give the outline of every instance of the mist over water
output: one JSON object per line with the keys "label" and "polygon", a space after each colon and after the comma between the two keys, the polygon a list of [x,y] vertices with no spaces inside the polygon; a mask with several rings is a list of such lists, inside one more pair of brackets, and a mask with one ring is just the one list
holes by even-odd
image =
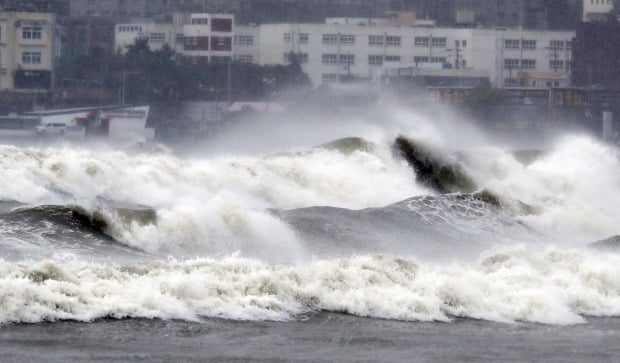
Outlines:
{"label": "mist over water", "polygon": [[[445,321],[461,316],[502,322],[529,321],[556,324],[582,323],[587,316],[618,316],[620,303],[620,257],[616,252],[590,249],[588,243],[618,234],[620,207],[618,149],[586,135],[565,135],[526,154],[469,124],[457,114],[417,111],[401,104],[382,101],[362,109],[335,113],[294,113],[237,124],[201,145],[149,149],[75,145],[0,145],[0,253],[0,323],[63,320],[92,321],[99,318],[151,318],[197,320],[208,317],[249,320],[291,320],[309,312],[331,311],[369,317],[414,321]],[[430,163],[444,165],[436,175],[445,179],[447,169],[472,182],[475,190],[444,194],[423,180],[423,175],[394,146],[399,135],[427,154]]]}

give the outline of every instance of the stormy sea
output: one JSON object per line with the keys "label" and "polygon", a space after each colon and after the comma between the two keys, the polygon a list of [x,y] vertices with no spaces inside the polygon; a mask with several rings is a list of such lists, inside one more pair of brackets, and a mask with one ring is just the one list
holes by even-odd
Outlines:
{"label": "stormy sea", "polygon": [[59,139],[0,145],[0,361],[544,361],[548,362],[617,361],[620,356],[620,239],[620,150],[584,133],[557,134],[536,145],[510,143],[446,115],[435,118],[395,107],[389,115],[359,114],[346,118],[308,115],[304,122],[266,121],[238,125],[206,142],[177,149],[154,144],[123,147]]}

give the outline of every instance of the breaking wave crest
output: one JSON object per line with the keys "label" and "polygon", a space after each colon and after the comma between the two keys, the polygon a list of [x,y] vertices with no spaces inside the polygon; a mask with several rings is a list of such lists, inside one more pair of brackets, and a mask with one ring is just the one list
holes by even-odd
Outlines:
{"label": "breaking wave crest", "polygon": [[304,314],[320,311],[340,312],[359,316],[414,321],[446,321],[459,317],[505,322],[527,321],[554,324],[571,324],[584,322],[587,316],[620,316],[620,256],[575,250],[548,249],[538,252],[522,247],[487,252],[474,263],[430,264],[413,259],[374,255],[322,261],[293,266],[271,265],[258,261],[231,257],[219,260],[200,259],[183,262],[169,261],[153,261],[127,266],[92,264],[80,262],[0,262],[0,322],[35,322],[61,320],[91,321],[102,318],[152,318],[197,320],[206,317],[246,320],[287,320],[299,318]]}

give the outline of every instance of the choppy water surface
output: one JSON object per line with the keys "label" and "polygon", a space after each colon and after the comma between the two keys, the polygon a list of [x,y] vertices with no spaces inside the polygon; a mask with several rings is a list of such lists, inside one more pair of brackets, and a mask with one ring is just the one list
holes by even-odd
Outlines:
{"label": "choppy water surface", "polygon": [[[43,355],[27,347],[47,347],[45,357],[57,360],[196,359],[409,360],[414,352],[422,359],[457,360],[522,360],[527,357],[548,360],[610,359],[618,353],[609,342],[617,340],[620,311],[620,256],[611,242],[593,249],[589,243],[619,234],[617,223],[620,217],[620,166],[617,149],[585,136],[565,136],[539,152],[515,152],[514,148],[480,143],[458,145],[426,123],[419,127],[352,129],[351,138],[326,140],[312,145],[289,146],[262,153],[235,152],[198,153],[182,157],[162,148],[157,152],[122,151],[65,144],[35,147],[0,145],[0,334],[4,343],[0,353],[12,359],[41,359]],[[591,349],[590,356],[576,348]]]}

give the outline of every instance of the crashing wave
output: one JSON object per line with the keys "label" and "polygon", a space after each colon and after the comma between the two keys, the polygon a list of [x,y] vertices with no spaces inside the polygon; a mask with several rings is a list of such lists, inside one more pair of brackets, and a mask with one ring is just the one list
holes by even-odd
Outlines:
{"label": "crashing wave", "polygon": [[483,253],[474,263],[457,262],[439,265],[408,258],[377,255],[317,261],[309,264],[289,266],[267,264],[254,260],[227,258],[220,260],[200,259],[183,262],[169,261],[154,261],[122,266],[78,262],[62,264],[49,261],[12,263],[0,260],[0,323],[67,320],[90,321],[102,318],[148,318],[196,320],[206,317],[246,320],[290,320],[304,314],[320,311],[339,312],[358,316],[413,321],[450,321],[454,316],[508,323],[522,321],[555,324],[572,324],[584,322],[587,316],[620,316],[620,256],[554,249],[538,252],[519,247]]}

